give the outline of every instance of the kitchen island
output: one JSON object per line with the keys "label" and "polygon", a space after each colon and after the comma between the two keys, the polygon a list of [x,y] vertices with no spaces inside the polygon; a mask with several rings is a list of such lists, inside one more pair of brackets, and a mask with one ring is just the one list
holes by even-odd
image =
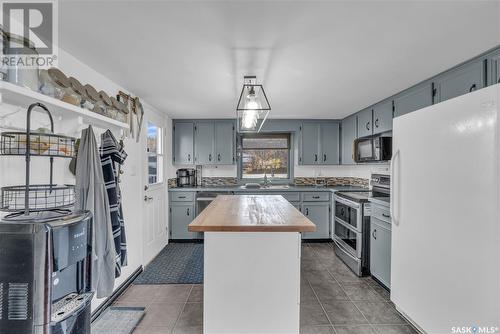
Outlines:
{"label": "kitchen island", "polygon": [[301,232],[315,231],[315,225],[280,195],[219,195],[187,228],[192,232],[204,232],[204,334],[243,333],[299,333],[300,270]]}

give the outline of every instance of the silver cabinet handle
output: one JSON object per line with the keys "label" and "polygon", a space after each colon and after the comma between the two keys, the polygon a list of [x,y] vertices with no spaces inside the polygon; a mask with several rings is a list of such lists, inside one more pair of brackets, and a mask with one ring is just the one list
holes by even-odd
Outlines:
{"label": "silver cabinet handle", "polygon": [[190,210],[188,207],[186,211],[187,216],[190,216]]}
{"label": "silver cabinet handle", "polygon": [[212,161],[212,154],[209,154],[209,161]]}
{"label": "silver cabinet handle", "polygon": [[313,155],[315,156],[315,162],[319,161],[318,160],[318,155],[317,154]]}
{"label": "silver cabinet handle", "polygon": [[220,163],[221,159],[221,154],[219,153],[217,157],[217,158]]}
{"label": "silver cabinet handle", "polygon": [[372,237],[376,240],[377,239],[376,236],[376,231],[378,230],[374,229],[372,233]]}
{"label": "silver cabinet handle", "polygon": [[366,125],[366,129],[369,130],[370,130],[370,122],[367,122]]}
{"label": "silver cabinet handle", "polygon": [[312,196],[313,199],[318,199],[321,197],[319,196],[315,195],[317,196]]}
{"label": "silver cabinet handle", "polygon": [[378,123],[379,125],[379,120],[378,117],[375,121],[375,127],[379,128],[377,127],[379,127]]}
{"label": "silver cabinet handle", "polygon": [[477,87],[476,84],[474,84],[470,87],[469,92],[475,91]]}
{"label": "silver cabinet handle", "polygon": [[325,153],[323,156],[323,160],[325,163],[327,159],[327,155]]}
{"label": "silver cabinet handle", "polygon": [[382,215],[383,217],[390,218],[390,215],[388,215],[384,213],[382,213]]}

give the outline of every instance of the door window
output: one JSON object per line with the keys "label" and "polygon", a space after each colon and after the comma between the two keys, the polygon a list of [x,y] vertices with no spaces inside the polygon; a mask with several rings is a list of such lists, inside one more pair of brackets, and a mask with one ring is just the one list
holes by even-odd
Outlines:
{"label": "door window", "polygon": [[155,125],[154,123],[148,122],[147,125],[147,141],[146,145],[147,155],[148,184],[155,184],[163,182],[163,163],[164,159],[163,142],[163,129]]}

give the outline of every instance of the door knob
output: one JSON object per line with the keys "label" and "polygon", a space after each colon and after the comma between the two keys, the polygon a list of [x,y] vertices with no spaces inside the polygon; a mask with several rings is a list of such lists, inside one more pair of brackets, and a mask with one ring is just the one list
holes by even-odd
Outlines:
{"label": "door knob", "polygon": [[153,200],[153,197],[145,196],[144,197],[144,201],[147,202]]}

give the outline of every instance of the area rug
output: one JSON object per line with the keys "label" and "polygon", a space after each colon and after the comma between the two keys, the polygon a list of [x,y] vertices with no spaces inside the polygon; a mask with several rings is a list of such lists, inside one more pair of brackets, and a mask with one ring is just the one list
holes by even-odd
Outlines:
{"label": "area rug", "polygon": [[130,334],[142,319],[145,313],[145,307],[110,307],[104,311],[102,315],[97,318],[91,325],[91,334]]}
{"label": "area rug", "polygon": [[170,243],[165,247],[155,259],[151,262],[134,282],[134,284],[199,284],[203,283],[203,243]]}

